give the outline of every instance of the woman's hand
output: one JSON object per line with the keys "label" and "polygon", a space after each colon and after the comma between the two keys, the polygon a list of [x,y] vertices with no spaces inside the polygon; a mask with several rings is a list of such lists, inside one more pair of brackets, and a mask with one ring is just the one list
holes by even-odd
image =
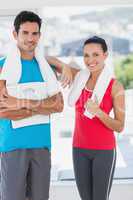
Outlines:
{"label": "woman's hand", "polygon": [[64,88],[68,86],[70,87],[72,83],[73,79],[73,75],[70,67],[68,66],[66,65],[68,64],[64,64],[62,67],[62,70],[61,79],[60,79],[62,87]]}
{"label": "woman's hand", "polygon": [[47,56],[46,58],[48,63],[51,65],[53,65],[56,71],[60,74],[61,74],[60,77],[61,77],[60,79],[62,87],[64,88],[68,86],[70,87],[77,73],[80,69],[77,69],[68,64],[67,64],[63,62],[57,58],[53,56]]}
{"label": "woman's hand", "polygon": [[101,110],[99,107],[97,97],[96,99],[96,96],[94,100],[88,99],[85,105],[85,107],[89,113],[91,113],[93,115],[97,115],[97,112],[98,114]]}

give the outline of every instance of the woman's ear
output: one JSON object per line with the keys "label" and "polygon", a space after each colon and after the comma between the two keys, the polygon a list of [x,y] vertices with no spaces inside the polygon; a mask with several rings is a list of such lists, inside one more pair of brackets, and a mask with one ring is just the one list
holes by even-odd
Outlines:
{"label": "woman's ear", "polygon": [[104,54],[105,60],[108,56],[108,52],[105,52]]}

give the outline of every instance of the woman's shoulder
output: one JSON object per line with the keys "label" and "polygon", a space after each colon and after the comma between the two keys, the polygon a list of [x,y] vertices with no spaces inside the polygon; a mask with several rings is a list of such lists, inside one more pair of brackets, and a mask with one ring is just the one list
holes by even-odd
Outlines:
{"label": "woman's shoulder", "polygon": [[121,93],[122,94],[124,94],[124,87],[122,83],[116,79],[114,79],[112,87],[112,97],[113,97]]}

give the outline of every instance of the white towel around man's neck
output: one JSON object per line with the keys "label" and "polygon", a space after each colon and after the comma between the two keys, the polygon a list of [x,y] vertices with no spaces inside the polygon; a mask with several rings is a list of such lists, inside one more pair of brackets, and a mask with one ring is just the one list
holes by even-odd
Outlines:
{"label": "white towel around man's neck", "polygon": [[[0,80],[6,80],[6,85],[12,85],[18,83],[21,77],[22,70],[21,59],[21,55],[19,49],[16,44],[11,44],[8,50],[8,51],[4,65],[0,76]],[[46,81],[47,87],[48,96],[51,96],[59,92],[59,86],[55,75],[51,68],[44,57],[42,48],[41,46],[37,46],[35,52],[35,57],[39,65],[42,76],[45,81]]]}
{"label": "white towel around man's neck", "polygon": [[[28,86],[30,87],[29,91],[33,90],[30,88],[37,88],[38,91],[39,89],[38,82],[36,85],[35,81],[32,85],[32,83],[19,84],[19,81],[21,77],[22,71],[21,56],[20,51],[16,44],[12,44],[9,48],[7,53],[5,62],[0,75],[0,80],[6,80],[6,85],[9,92],[16,89],[17,90],[12,92],[13,95],[19,89],[24,88],[24,89]],[[35,53],[35,57],[39,65],[40,69],[40,71],[44,80],[45,80],[44,85],[45,94],[41,95],[46,98],[53,95],[58,93],[60,90],[58,82],[54,73],[44,57],[43,52],[41,47],[36,47]],[[43,123],[48,123],[49,121],[49,116],[37,115],[24,119],[15,121],[11,121],[14,128],[36,124]],[[43,93],[42,84],[42,83],[40,83],[41,92],[39,90],[39,96],[42,91]],[[20,95],[16,94],[16,98]],[[39,98],[40,100],[40,95]]]}
{"label": "white towel around man's neck", "polygon": [[[113,72],[106,66],[105,65],[102,71],[99,76],[92,94],[91,98],[94,102],[96,97],[98,105],[100,105],[101,102],[108,86],[110,82],[110,81],[114,76]],[[82,69],[84,70],[80,70],[77,74],[74,81],[68,97],[68,103],[70,106],[74,106],[80,95],[87,82],[91,75],[88,69]],[[93,115],[86,110],[85,111],[84,115],[91,119],[94,117]]]}

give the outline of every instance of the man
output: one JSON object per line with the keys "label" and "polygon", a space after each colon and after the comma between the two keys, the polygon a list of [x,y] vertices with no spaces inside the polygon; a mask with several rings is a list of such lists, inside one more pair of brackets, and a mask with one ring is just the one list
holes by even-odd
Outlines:
{"label": "man", "polygon": [[[13,128],[13,121],[20,121],[24,119],[28,119],[33,116],[37,116],[39,114],[42,116],[47,116],[53,113],[60,112],[63,110],[63,99],[61,93],[59,92],[54,95],[40,100],[24,99],[20,99],[13,96],[9,95],[5,80],[0,80],[0,141],[1,163],[1,187],[0,196],[1,200],[25,200],[26,196],[26,192],[27,176],[30,172],[31,192],[31,200],[48,200],[49,196],[50,168],[51,165],[50,160],[50,150],[51,146],[50,131],[50,122],[46,123],[36,124],[17,128]],[[19,49],[21,58],[22,71],[19,83],[36,83],[45,82],[44,78],[39,68],[39,64],[35,57],[35,50],[37,46],[40,36],[41,20],[39,16],[32,12],[23,11],[17,15],[14,22],[14,28],[13,35],[15,39],[17,44],[17,48]],[[0,61],[1,74],[2,74],[6,60],[6,57]],[[15,74],[10,74],[10,78],[14,79]],[[9,66],[13,69],[14,66]]]}

